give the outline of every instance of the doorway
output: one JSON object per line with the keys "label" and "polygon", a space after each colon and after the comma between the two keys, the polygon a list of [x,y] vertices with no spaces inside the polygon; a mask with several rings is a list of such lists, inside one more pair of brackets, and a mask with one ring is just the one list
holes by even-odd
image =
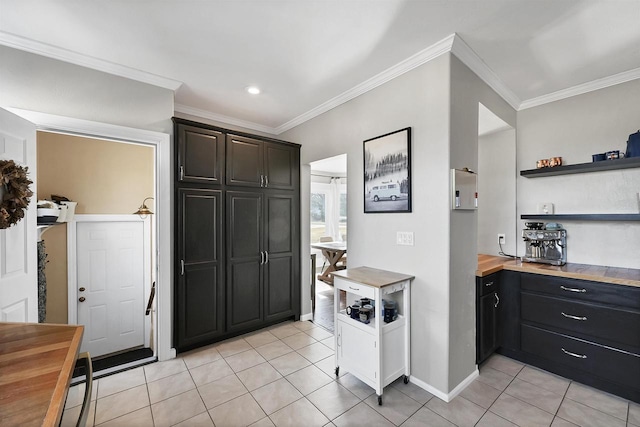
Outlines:
{"label": "doorway", "polygon": [[[342,244],[346,252],[347,236],[347,154],[340,155],[310,163],[311,168],[310,177],[311,188],[310,197],[310,239],[311,245],[334,242]],[[326,272],[332,270],[332,263],[339,268],[346,268],[347,258],[346,253],[341,254],[336,258],[335,253],[330,254],[320,249],[311,247],[311,256],[315,258],[315,271],[312,271],[312,307],[313,323],[323,327],[331,332],[334,332],[334,291],[331,278]]]}
{"label": "doorway", "polygon": [[[38,162],[38,199],[50,199],[54,195],[65,197],[77,203],[75,221],[54,227],[43,236],[48,256],[47,271],[47,323],[74,323],[86,325],[82,348],[90,350],[95,360],[105,359],[101,366],[106,369],[125,361],[129,363],[134,361],[125,354],[132,353],[145,359],[155,354],[152,324],[156,326],[155,310],[147,315],[145,309],[156,277],[155,252],[155,222],[152,214],[145,220],[133,214],[146,198],[151,198],[146,203],[154,211],[156,150],[153,146],[49,132],[38,132],[37,144]],[[135,282],[120,280],[103,276],[117,269],[121,271],[127,268],[134,272]],[[127,229],[113,230],[109,224],[129,224]],[[134,244],[122,243],[128,240],[135,240]]]}

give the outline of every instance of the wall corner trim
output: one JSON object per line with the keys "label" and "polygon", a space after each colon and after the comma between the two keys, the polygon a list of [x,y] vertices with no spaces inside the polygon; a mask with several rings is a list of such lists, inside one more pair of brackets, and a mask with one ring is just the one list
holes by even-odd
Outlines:
{"label": "wall corner trim", "polygon": [[452,47],[451,52],[477,75],[509,104],[517,111],[520,107],[521,101],[502,81],[498,76],[459,35],[455,34]]}
{"label": "wall corner trim", "polygon": [[80,53],[58,47],[49,44],[26,38],[0,30],[0,44],[9,47],[69,63],[137,81],[171,90],[175,92],[183,83],[180,81],[150,73]]}
{"label": "wall corner trim", "polygon": [[616,85],[630,81],[640,79],[640,67],[627,71],[588,82],[565,89],[554,92],[524,101],[520,104],[520,110],[526,109],[557,101],[579,95]]}
{"label": "wall corner trim", "polygon": [[474,380],[479,376],[479,372],[478,367],[467,377],[454,388],[451,392],[447,393],[443,392],[436,388],[421,380],[420,380],[413,376],[410,376],[410,382],[430,393],[447,403],[451,401],[461,392]]}

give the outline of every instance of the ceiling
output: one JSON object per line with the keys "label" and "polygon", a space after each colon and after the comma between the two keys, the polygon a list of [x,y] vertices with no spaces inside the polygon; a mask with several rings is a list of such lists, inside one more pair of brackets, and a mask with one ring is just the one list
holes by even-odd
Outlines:
{"label": "ceiling", "polygon": [[[176,111],[277,134],[354,97],[446,51],[451,50],[518,110],[640,77],[640,1],[636,0],[311,0],[107,0],[0,0],[0,44],[87,66],[175,90]],[[252,84],[261,87],[261,95],[249,95],[244,89]]]}

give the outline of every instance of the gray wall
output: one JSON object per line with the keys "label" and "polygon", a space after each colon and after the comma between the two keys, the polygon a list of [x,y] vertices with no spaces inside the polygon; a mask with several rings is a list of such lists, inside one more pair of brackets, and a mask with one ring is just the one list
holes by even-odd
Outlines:
{"label": "gray wall", "polygon": [[[449,344],[448,391],[452,390],[476,369],[475,360],[475,272],[477,268],[477,211],[446,210],[450,220],[450,232],[448,256],[447,262],[450,270],[449,279]],[[451,56],[451,89],[450,150],[449,168],[461,169],[467,167],[473,171],[478,171],[478,127],[479,103],[481,103],[509,125],[516,127],[516,112],[486,84],[455,56]],[[479,193],[479,207],[482,202],[482,197]],[[449,193],[445,199],[449,207]]]}
{"label": "gray wall", "polygon": [[173,114],[173,91],[33,54],[0,45],[0,106],[11,107],[63,116],[162,132],[171,133],[171,118]]}
{"label": "gray wall", "polygon": [[[625,150],[628,135],[640,129],[640,79],[533,108],[520,111],[518,115],[517,146],[517,171],[535,168],[537,160],[561,155],[564,164],[590,163],[592,154],[616,149]],[[554,202],[556,213],[639,213],[638,194],[640,190],[640,169],[623,170],[528,179],[519,176],[517,182],[518,215],[536,212],[538,202]],[[568,262],[633,268],[640,268],[637,245],[640,240],[640,222],[591,222],[561,221],[568,231]],[[523,254],[524,243],[519,242],[518,253]],[[518,220],[521,229],[524,221]]]}
{"label": "gray wall", "polygon": [[478,192],[480,197],[478,211],[478,254],[498,255],[499,249],[497,242],[497,233],[505,234],[506,241],[502,248],[505,253],[515,255],[517,241],[520,240],[518,232],[519,227],[516,215],[516,129],[502,131],[480,136],[478,144]]}
{"label": "gray wall", "polygon": [[[449,166],[447,161],[449,133],[449,55],[444,55],[279,136],[284,139],[302,144],[302,222],[302,313],[310,313],[309,272],[309,222],[309,162],[345,153],[348,157],[348,258],[350,267],[368,266],[416,275],[412,288],[412,376],[426,382],[443,391],[448,388],[448,250],[449,242],[448,221],[449,209],[448,198]],[[404,214],[363,214],[363,141],[408,126],[412,127],[412,170],[413,212]],[[415,235],[415,246],[396,246],[396,231],[413,231]]]}

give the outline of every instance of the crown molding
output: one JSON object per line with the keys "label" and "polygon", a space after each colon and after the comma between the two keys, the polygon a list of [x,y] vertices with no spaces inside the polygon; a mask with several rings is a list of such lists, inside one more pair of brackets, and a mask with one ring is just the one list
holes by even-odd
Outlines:
{"label": "crown molding", "polygon": [[602,78],[561,90],[527,100],[522,102],[519,110],[522,110],[561,100],[605,88],[630,81],[640,79],[640,68],[637,68]]}
{"label": "crown molding", "polygon": [[235,118],[188,106],[180,104],[174,104],[174,111],[211,120],[222,123],[241,127],[273,135],[277,135],[275,128],[244,120]]}
{"label": "crown molding", "polygon": [[455,33],[438,42],[363,82],[335,97],[323,103],[301,115],[281,125],[276,128],[276,134],[280,134],[324,113],[361,95],[391,80],[428,62],[445,53],[449,52],[454,41]]}
{"label": "crown molding", "polygon": [[114,63],[47,44],[15,35],[0,30],[0,44],[9,47],[54,59],[77,65],[126,78],[160,87],[171,90],[175,92],[182,84],[182,82]]}
{"label": "crown molding", "polygon": [[498,76],[458,34],[456,34],[451,51],[458,58],[510,105],[516,110],[520,108],[521,101],[502,81]]}

